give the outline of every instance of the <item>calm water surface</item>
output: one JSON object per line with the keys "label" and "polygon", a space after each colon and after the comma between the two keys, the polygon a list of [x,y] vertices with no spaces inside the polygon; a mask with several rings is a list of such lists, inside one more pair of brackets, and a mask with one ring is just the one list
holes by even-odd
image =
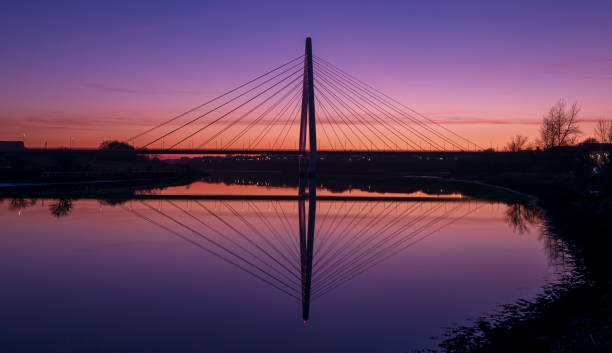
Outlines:
{"label": "calm water surface", "polygon": [[[548,240],[541,234],[539,221],[521,221],[523,206],[491,201],[475,200],[457,194],[443,196],[417,193],[406,199],[349,199],[353,196],[378,196],[362,190],[335,194],[319,189],[316,196],[292,199],[192,199],[159,197],[166,195],[297,195],[297,189],[196,183],[188,187],[175,187],[149,193],[144,197],[117,204],[97,200],[5,199],[0,206],[0,279],[2,286],[0,293],[0,352],[403,352],[434,345],[442,328],[495,310],[498,305],[535,297],[545,283],[556,280],[564,269],[547,248]],[[346,199],[325,197],[343,195]]]}

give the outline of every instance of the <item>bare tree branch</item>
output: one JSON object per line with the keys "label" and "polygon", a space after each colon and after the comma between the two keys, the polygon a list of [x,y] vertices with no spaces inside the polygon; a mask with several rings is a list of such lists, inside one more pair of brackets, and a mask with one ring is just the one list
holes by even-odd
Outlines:
{"label": "bare tree branch", "polygon": [[577,137],[581,132],[578,125],[578,117],[581,107],[575,102],[569,108],[564,100],[559,100],[550,110],[547,115],[544,116],[542,125],[540,129],[540,145],[546,149],[559,146],[565,146],[575,144]]}
{"label": "bare tree branch", "polygon": [[515,152],[519,151],[524,150],[526,145],[527,145],[528,137],[517,134],[507,143],[506,148],[507,151]]}
{"label": "bare tree branch", "polygon": [[612,120],[605,120],[601,119],[597,124],[595,128],[595,135],[600,142],[605,143],[612,143]]}

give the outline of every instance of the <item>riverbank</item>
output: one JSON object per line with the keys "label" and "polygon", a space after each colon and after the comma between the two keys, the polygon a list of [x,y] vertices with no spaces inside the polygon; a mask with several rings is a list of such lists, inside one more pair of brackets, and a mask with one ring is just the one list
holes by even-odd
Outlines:
{"label": "riverbank", "polygon": [[0,183],[11,184],[43,184],[111,182],[149,180],[167,180],[173,178],[182,178],[186,176],[196,176],[200,177],[206,174],[203,169],[191,165],[187,163],[179,163],[173,160],[162,160],[137,154],[131,150],[106,150],[74,151],[65,149],[52,151],[32,151],[28,150],[20,151],[0,151]]}
{"label": "riverbank", "polygon": [[504,308],[500,314],[483,317],[472,326],[455,327],[449,330],[447,337],[439,346],[445,352],[612,352],[612,277],[608,269],[612,264],[612,259],[609,255],[612,243],[612,198],[609,193],[611,180],[604,170],[603,175],[599,174],[588,178],[558,178],[554,179],[530,178],[491,177],[479,179],[483,182],[531,194],[537,197],[537,204],[543,211],[548,235],[562,242],[575,261],[576,271],[561,283],[545,288],[543,294],[533,301],[522,301]]}

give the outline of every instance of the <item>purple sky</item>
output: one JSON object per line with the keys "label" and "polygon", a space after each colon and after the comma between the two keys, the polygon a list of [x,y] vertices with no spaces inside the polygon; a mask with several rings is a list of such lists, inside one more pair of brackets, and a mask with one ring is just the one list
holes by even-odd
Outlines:
{"label": "purple sky", "polygon": [[204,101],[302,53],[305,36],[312,35],[314,52],[426,115],[448,125],[484,145],[502,144],[512,135],[520,132],[534,138],[542,115],[560,98],[581,103],[584,137],[592,135],[592,120],[612,117],[612,1],[523,1],[503,2],[433,1],[397,2],[369,1],[254,2],[250,1],[184,2],[85,2],[81,1],[7,2],[0,7],[0,70],[1,90],[0,111],[0,139],[20,139],[25,132],[27,145],[40,145],[47,139],[50,145],[66,145],[70,135],[78,146],[94,146],[107,137],[124,138]]}

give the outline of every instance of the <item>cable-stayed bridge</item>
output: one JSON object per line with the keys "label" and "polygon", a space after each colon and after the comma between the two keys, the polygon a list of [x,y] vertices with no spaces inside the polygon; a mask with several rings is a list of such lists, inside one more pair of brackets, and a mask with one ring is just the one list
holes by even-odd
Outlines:
{"label": "cable-stayed bridge", "polygon": [[157,154],[248,154],[277,153],[298,154],[308,161],[308,171],[314,174],[319,153],[354,152],[400,152],[419,151],[442,152],[463,152],[481,150],[481,146],[408,107],[341,69],[327,60],[313,54],[311,38],[306,38],[306,52],[222,94],[124,140],[134,146],[138,153]]}

